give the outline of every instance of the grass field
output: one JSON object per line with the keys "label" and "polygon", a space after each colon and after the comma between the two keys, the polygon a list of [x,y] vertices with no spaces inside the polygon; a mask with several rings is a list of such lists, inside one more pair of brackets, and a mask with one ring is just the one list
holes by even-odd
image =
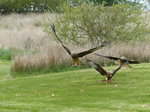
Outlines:
{"label": "grass field", "polygon": [[[0,48],[6,49],[6,50],[0,50],[5,52],[7,55],[7,48],[13,49],[12,56],[12,61],[8,61],[0,60],[0,112],[149,112],[150,108],[150,81],[149,83],[150,75],[150,63],[144,63],[136,65],[131,65],[135,68],[131,69],[121,69],[113,78],[113,82],[106,84],[100,81],[106,77],[100,76],[98,72],[91,68],[89,69],[81,68],[83,69],[70,67],[71,68],[63,68],[65,64],[68,66],[71,64],[71,58],[66,52],[60,44],[52,40],[50,35],[44,32],[42,25],[46,23],[48,19],[55,20],[55,15],[53,14],[49,15],[45,14],[29,14],[25,15],[12,14],[0,16]],[[103,48],[96,52],[100,54],[114,56],[122,56],[144,62],[150,62],[150,42],[148,39],[147,42],[134,43],[134,45],[127,43],[116,43],[111,46],[107,46]],[[110,65],[113,64],[106,59],[98,57],[94,55],[90,54],[88,58],[97,62],[102,62],[103,65]],[[89,46],[85,47],[74,46],[67,44],[69,48],[78,52],[89,49]],[[41,67],[48,68],[48,72],[38,72]],[[105,66],[106,70],[112,70],[118,66]],[[26,76],[27,77],[23,76],[23,72],[19,72],[16,70],[25,70]],[[19,53],[14,50],[18,50],[23,53],[17,54]],[[49,69],[51,68],[57,66],[57,70],[55,69]],[[29,53],[24,53],[24,51],[30,50]],[[33,70],[33,71],[30,75],[26,74],[28,73]],[[57,73],[52,73],[52,70],[57,71]],[[14,77],[12,77],[15,73],[19,73]],[[58,69],[58,65],[63,67]],[[9,74],[13,72],[11,71],[14,70],[14,74]],[[37,68],[37,72],[35,69],[35,72],[33,68]],[[80,61],[84,61],[83,57]],[[37,53],[32,53],[33,50]],[[2,54],[0,57],[2,58]]]}
{"label": "grass field", "polygon": [[[131,69],[122,69],[113,77],[113,81],[111,83],[107,84],[99,81],[105,77],[99,75],[99,73],[92,68],[88,69],[77,70],[64,72],[54,73],[35,76],[22,77],[16,78],[12,78],[9,74],[9,70],[11,62],[9,61],[2,61],[1,59],[0,64],[0,112],[149,112],[150,108],[150,80],[149,82],[150,77],[149,72],[150,74],[150,63],[144,63],[136,65],[131,65],[135,68]],[[116,66],[105,66],[104,68],[108,70],[113,70]]]}

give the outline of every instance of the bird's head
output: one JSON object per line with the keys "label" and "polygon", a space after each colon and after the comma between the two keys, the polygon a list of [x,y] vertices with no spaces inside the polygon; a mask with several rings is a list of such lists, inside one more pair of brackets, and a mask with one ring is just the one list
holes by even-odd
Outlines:
{"label": "bird's head", "polygon": [[105,78],[106,82],[108,81],[108,78]]}
{"label": "bird's head", "polygon": [[119,59],[123,59],[121,60],[127,59],[123,56]]}
{"label": "bird's head", "polygon": [[74,51],[72,51],[71,54],[74,55],[77,53]]}

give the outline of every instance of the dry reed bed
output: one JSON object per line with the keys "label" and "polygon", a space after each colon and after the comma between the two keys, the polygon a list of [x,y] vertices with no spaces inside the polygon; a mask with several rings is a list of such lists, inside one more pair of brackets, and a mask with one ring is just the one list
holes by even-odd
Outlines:
{"label": "dry reed bed", "polygon": [[[59,43],[57,43],[50,39],[50,35],[46,34],[48,33],[43,32],[41,25],[46,23],[49,17],[53,22],[55,19],[55,15],[53,14],[49,15],[45,14],[30,14],[24,15],[12,14],[10,15],[4,16],[0,16],[0,47],[5,48],[14,47],[18,49],[27,49],[28,43],[28,37],[30,37],[31,42],[30,49],[35,50],[38,52],[35,54],[28,54],[18,55],[14,56],[13,60],[12,69],[13,72],[22,71],[26,71],[39,70],[47,68],[50,68],[58,66],[70,66],[71,62],[71,58]],[[146,42],[142,43],[143,42],[139,43],[130,44],[122,43],[117,43],[110,45],[112,46],[107,46],[97,51],[96,52],[102,55],[119,56],[124,56],[128,58],[134,59],[138,59],[139,61],[143,61],[147,62],[150,61],[150,42]],[[99,57],[92,54],[88,55],[87,54],[87,58],[91,59],[103,65],[109,65],[113,63],[110,60]],[[70,49],[75,51],[78,52],[89,49],[90,47],[85,48],[72,45],[67,45]],[[83,57],[81,61],[87,65]]]}
{"label": "dry reed bed", "polygon": [[[54,42],[50,42],[44,47],[40,49],[38,53],[33,55],[34,54],[27,54],[19,56],[16,56],[13,61],[12,70],[14,72],[20,71],[25,71],[27,72],[31,70],[39,70],[47,68],[52,69],[50,68],[56,67],[60,67],[65,66],[67,67],[71,65],[71,58],[69,55],[63,48],[60,44]],[[137,44],[133,46],[128,44],[122,43],[123,44],[119,43],[120,44],[117,44],[105,47],[95,52],[98,53],[102,55],[117,56],[122,57],[120,56],[124,56],[131,59],[136,59],[143,62],[143,61],[148,62],[150,61],[150,43],[145,43],[141,44],[135,43]],[[108,59],[103,58],[95,55],[93,54],[89,54],[91,55],[87,55],[86,57],[102,65],[110,65],[114,63]],[[82,51],[88,49],[86,48],[77,48],[79,47],[74,48],[70,46],[71,49],[74,49],[78,51]],[[85,65],[86,66],[88,65],[83,57],[81,60]]]}

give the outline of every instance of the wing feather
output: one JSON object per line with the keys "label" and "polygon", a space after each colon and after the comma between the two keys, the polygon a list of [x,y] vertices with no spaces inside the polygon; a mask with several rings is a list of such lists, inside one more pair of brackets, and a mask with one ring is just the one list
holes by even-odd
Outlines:
{"label": "wing feather", "polygon": [[124,61],[126,62],[123,62],[120,66],[113,70],[111,74],[111,79],[117,71],[121,69],[124,64],[128,62],[129,61]]}
{"label": "wing feather", "polygon": [[105,46],[106,45],[100,45],[100,46],[90,49],[86,51],[81,52],[77,54],[79,56],[77,57],[82,57],[95,51]]}
{"label": "wing feather", "polygon": [[53,25],[52,23],[51,27],[54,33],[58,40],[62,45],[67,52],[71,55],[71,52],[69,48],[65,46],[57,35],[56,32],[54,23]]}
{"label": "wing feather", "polygon": [[91,68],[92,67],[98,71],[101,75],[106,75],[107,73],[107,71],[106,71],[98,64],[88,59],[85,60],[90,64]]}
{"label": "wing feather", "polygon": [[110,56],[106,56],[100,55],[96,53],[94,53],[95,55],[100,56],[106,58],[112,59],[113,60],[117,60],[121,58]]}
{"label": "wing feather", "polygon": [[140,62],[136,60],[129,60],[127,61],[131,64],[139,64]]}

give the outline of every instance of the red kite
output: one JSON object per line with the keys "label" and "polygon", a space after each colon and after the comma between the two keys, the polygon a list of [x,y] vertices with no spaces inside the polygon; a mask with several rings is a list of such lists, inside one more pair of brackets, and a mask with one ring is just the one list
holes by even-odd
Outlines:
{"label": "red kite", "polygon": [[90,66],[98,71],[102,76],[106,76],[106,80],[105,80],[107,84],[109,82],[117,71],[121,69],[121,67],[128,61],[125,61],[118,67],[112,71],[108,72],[98,64],[88,59],[85,60],[90,64]]}
{"label": "red kite", "polygon": [[95,55],[100,56],[106,58],[108,58],[117,62],[118,65],[119,63],[119,67],[123,62],[127,61],[129,62],[123,65],[125,66],[123,67],[130,68],[134,68],[130,66],[129,67],[128,63],[130,64],[138,64],[139,62],[135,60],[127,59],[124,57],[119,57],[121,58],[117,57],[109,56],[105,56],[94,53]]}
{"label": "red kite", "polygon": [[77,53],[73,52],[75,51],[70,51],[70,49],[63,44],[63,43],[57,35],[56,32],[54,24],[52,24],[51,27],[54,33],[58,40],[61,44],[63,47],[68,53],[72,58],[72,65],[74,65],[78,66],[83,65],[81,61],[78,59],[80,58],[95,51],[105,46],[106,45],[101,45],[97,47],[81,52]]}

